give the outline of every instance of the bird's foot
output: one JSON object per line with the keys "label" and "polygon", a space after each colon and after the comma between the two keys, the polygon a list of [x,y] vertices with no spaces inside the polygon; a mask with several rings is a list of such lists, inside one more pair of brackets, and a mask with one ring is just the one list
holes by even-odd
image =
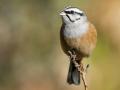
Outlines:
{"label": "bird's foot", "polygon": [[70,51],[68,51],[70,59],[71,60],[75,60],[76,59],[76,55],[74,50]]}
{"label": "bird's foot", "polygon": [[76,54],[74,50],[70,51],[68,51],[70,59],[70,61],[71,59],[74,64],[76,68],[79,68],[80,66],[78,62],[76,60]]}

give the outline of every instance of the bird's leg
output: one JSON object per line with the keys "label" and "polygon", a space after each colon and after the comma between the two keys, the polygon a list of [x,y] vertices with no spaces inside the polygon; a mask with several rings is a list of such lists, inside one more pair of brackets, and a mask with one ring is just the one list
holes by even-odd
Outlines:
{"label": "bird's leg", "polygon": [[70,59],[71,60],[75,59],[76,57],[75,52],[73,51],[68,51]]}
{"label": "bird's leg", "polygon": [[70,51],[68,51],[70,59],[70,61],[71,59],[74,64],[76,68],[79,68],[80,66],[76,60],[76,54],[74,50]]}

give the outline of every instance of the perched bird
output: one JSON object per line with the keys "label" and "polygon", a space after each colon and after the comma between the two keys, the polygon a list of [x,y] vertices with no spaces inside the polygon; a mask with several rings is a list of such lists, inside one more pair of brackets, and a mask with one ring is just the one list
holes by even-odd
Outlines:
{"label": "perched bird", "polygon": [[[79,65],[80,69],[84,69],[82,63],[82,59],[85,57],[89,57],[91,54],[96,45],[97,38],[97,34],[96,30],[94,26],[91,22],[89,22],[85,13],[85,12],[75,7],[67,7],[69,8],[65,8],[61,13],[60,11],[60,15],[62,18],[62,24],[60,32],[60,38],[61,46],[63,50],[65,53],[66,54],[71,57],[72,56],[70,53],[71,51],[71,53],[76,55],[76,59],[75,60],[78,65]],[[72,60],[70,60],[70,64],[68,74],[67,81],[69,84],[73,84],[78,85],[80,84],[80,74],[82,71],[83,70],[79,71],[75,65]],[[71,59],[73,58],[69,58]]]}

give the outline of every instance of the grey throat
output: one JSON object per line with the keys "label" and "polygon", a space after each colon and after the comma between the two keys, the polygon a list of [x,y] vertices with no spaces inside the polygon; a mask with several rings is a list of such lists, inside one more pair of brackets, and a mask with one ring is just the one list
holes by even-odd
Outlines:
{"label": "grey throat", "polygon": [[89,24],[88,22],[82,23],[80,23],[76,22],[78,23],[73,23],[66,25],[65,24],[65,28],[64,32],[63,32],[65,37],[68,38],[74,38],[83,36],[88,30]]}

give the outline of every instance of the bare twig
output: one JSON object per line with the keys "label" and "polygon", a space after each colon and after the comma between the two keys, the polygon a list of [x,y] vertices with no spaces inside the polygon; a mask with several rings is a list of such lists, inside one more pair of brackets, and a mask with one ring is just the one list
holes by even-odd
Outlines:
{"label": "bare twig", "polygon": [[85,89],[86,90],[87,90],[87,89],[86,76],[85,78],[87,70],[89,66],[89,64],[84,68],[82,63],[81,61],[79,66],[79,64],[76,60],[77,56],[76,57],[75,51],[70,52],[72,51],[68,51],[70,57],[70,61],[71,59],[77,69],[80,71],[81,77],[82,78]]}

